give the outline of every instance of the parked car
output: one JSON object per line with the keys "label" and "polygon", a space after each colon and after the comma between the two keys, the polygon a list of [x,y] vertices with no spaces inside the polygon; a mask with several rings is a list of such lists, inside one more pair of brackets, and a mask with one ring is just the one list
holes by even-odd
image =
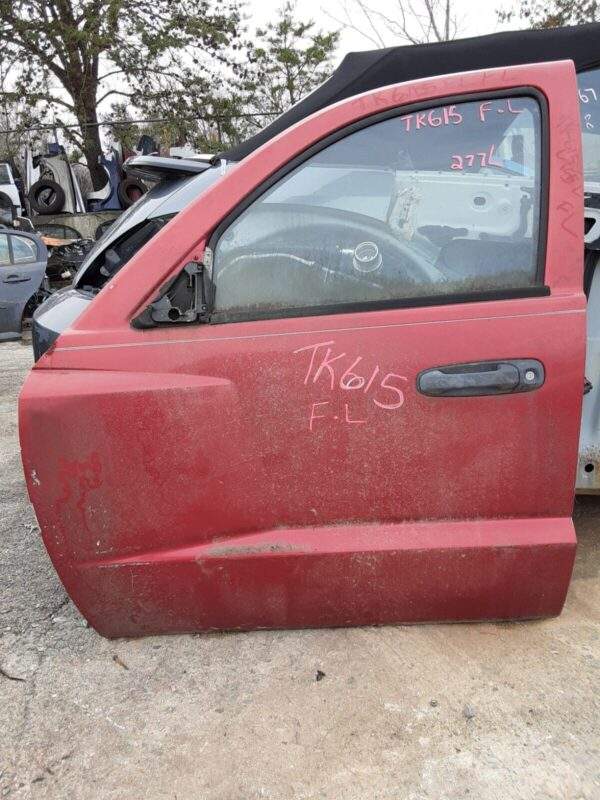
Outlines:
{"label": "parked car", "polygon": [[20,340],[23,317],[28,309],[32,310],[39,296],[45,295],[45,274],[47,259],[47,250],[40,238],[32,233],[0,227],[0,341]]}
{"label": "parked car", "polygon": [[[244,155],[236,165],[180,179],[179,193],[193,188],[196,196],[180,213],[168,182],[162,202],[150,192],[110,229],[83,265],[72,287],[37,314],[38,357],[20,396],[20,434],[26,482],[50,556],[71,597],[91,624],[106,637],[201,630],[543,617],[561,612],[577,547],[571,517],[584,380],[586,313],[582,259],[584,248],[584,170],[592,176],[595,147],[581,142],[580,113],[596,126],[595,71],[578,78],[569,61],[511,66],[510,36],[522,46],[522,33],[476,41],[480,59],[495,59],[502,66],[459,73],[460,42],[439,46],[447,59],[429,57],[429,69],[456,73],[396,83],[385,69],[370,73],[374,83],[367,91],[318,110]],[[592,49],[600,26],[590,26],[592,43],[544,31],[527,34],[531,61],[553,41],[557,58],[576,45],[576,60]],[[422,63],[422,48],[398,48],[397,59]],[[50,316],[72,306],[71,316],[54,325]],[[472,41],[463,45],[474,60]]]}

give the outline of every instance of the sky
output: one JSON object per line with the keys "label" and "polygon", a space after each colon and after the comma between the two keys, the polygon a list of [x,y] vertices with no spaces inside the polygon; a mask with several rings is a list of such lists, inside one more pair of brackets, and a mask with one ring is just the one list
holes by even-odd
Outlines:
{"label": "sky", "polygon": [[[339,18],[343,16],[343,3],[352,4],[353,0],[296,0],[295,15],[300,21],[315,20],[316,28],[325,31],[340,30],[340,40],[334,61],[334,65],[340,62],[345,54],[350,51],[373,49],[376,45],[371,41],[355,31],[342,28],[331,17]],[[509,26],[502,26],[498,23],[496,9],[516,6],[518,0],[451,0],[457,21],[458,38],[490,33],[509,27],[516,28],[520,27],[518,19]],[[250,30],[260,27],[277,18],[277,13],[285,0],[245,0],[246,21]],[[398,2],[412,3],[415,8],[422,4],[422,0],[364,0],[369,6],[386,14],[391,17],[397,16]],[[385,42],[386,46],[405,43],[389,37]],[[111,102],[107,100],[101,110],[108,113]],[[360,13],[356,18],[360,21]]]}
{"label": "sky", "polygon": [[[518,20],[510,26],[501,26],[497,20],[496,9],[514,6],[514,0],[453,0],[457,19],[460,38],[495,32],[507,27],[519,28]],[[327,14],[340,17],[340,0],[299,0],[296,4],[296,14],[299,19],[313,19],[318,27],[324,30],[335,30],[339,28]],[[276,17],[277,11],[281,6],[283,0],[247,0],[246,8],[250,17],[249,22],[251,27],[263,25]],[[356,31],[342,30],[338,52],[340,59],[347,51],[371,49],[375,46]],[[369,0],[368,5],[392,16],[398,0]],[[385,44],[401,43],[390,40]],[[413,0],[415,6],[421,1]]]}

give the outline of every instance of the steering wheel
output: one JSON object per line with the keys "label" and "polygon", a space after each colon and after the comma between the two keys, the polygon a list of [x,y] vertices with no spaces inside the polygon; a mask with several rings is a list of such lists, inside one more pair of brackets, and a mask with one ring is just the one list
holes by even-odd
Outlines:
{"label": "steering wheel", "polygon": [[232,224],[215,247],[214,276],[216,291],[216,310],[258,306],[290,307],[396,298],[402,283],[407,284],[407,289],[439,280],[440,272],[413,246],[396,236],[384,222],[353,212],[294,203],[277,204],[265,203],[252,207],[252,211]]}

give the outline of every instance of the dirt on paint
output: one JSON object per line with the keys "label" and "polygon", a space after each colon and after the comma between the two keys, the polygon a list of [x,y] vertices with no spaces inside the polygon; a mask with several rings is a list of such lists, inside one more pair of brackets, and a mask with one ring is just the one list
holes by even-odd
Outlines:
{"label": "dirt on paint", "polygon": [[600,567],[600,500],[588,496],[577,501],[575,518],[580,544],[574,577],[563,614],[559,618],[535,622],[213,634],[107,641],[89,629],[65,594],[43,548],[23,483],[17,438],[16,397],[32,358],[27,345],[0,345],[0,798],[64,800],[188,800],[470,800],[600,799],[599,763]]}

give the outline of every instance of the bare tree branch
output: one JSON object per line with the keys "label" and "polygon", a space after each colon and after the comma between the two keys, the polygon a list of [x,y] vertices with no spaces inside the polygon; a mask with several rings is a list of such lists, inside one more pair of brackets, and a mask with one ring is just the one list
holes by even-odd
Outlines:
{"label": "bare tree branch", "polygon": [[458,31],[458,23],[453,8],[453,0],[395,0],[383,11],[369,4],[367,0],[339,0],[337,14],[322,8],[324,14],[343,28],[358,33],[377,48],[388,46],[396,42],[418,44],[436,41],[444,41],[454,38]]}

